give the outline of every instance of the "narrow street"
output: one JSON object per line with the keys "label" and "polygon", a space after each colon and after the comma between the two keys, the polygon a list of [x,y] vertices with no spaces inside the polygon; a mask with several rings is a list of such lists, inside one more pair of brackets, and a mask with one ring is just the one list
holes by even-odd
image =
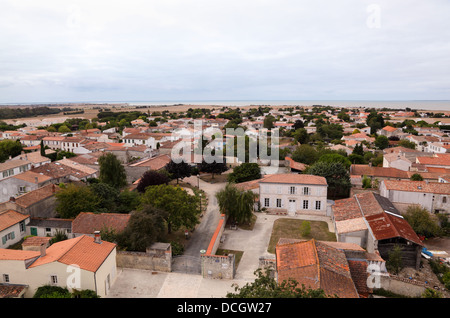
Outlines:
{"label": "narrow street", "polygon": [[195,231],[190,233],[189,241],[187,242],[183,256],[174,258],[173,271],[189,271],[190,268],[195,274],[197,267],[200,268],[197,264],[200,260],[200,250],[206,250],[213,235],[220,218],[219,208],[215,197],[215,193],[224,188],[226,184],[225,182],[212,184],[197,178],[197,176],[192,176],[184,179],[182,181],[190,184],[195,187],[200,186],[200,189],[204,191],[208,197],[208,205],[206,211],[203,216],[200,224],[196,227]]}

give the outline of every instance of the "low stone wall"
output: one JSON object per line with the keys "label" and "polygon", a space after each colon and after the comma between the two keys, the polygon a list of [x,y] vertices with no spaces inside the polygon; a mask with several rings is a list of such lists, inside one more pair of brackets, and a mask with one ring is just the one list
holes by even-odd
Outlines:
{"label": "low stone wall", "polygon": [[220,243],[220,240],[225,227],[226,221],[225,215],[222,215],[211,240],[207,250],[201,255],[201,273],[204,278],[219,279],[233,279],[235,274],[235,254],[221,255],[215,255],[216,252]]}
{"label": "low stone wall", "polygon": [[171,245],[167,243],[156,243],[148,248],[146,252],[138,252],[118,251],[116,257],[117,267],[139,269],[156,271],[165,272],[171,272],[172,268],[172,254]]}
{"label": "low stone wall", "polygon": [[426,289],[427,288],[433,288],[432,286],[428,286],[424,283],[395,276],[391,275],[386,277],[382,276],[380,282],[381,288],[394,293],[397,294],[412,297],[419,298]]}

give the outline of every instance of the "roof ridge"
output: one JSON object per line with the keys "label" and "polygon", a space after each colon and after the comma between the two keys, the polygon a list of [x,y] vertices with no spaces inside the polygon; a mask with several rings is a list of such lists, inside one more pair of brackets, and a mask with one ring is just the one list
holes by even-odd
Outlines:
{"label": "roof ridge", "polygon": [[320,288],[321,282],[320,267],[320,263],[317,250],[316,240],[314,238],[310,240],[313,246],[313,250],[315,255],[317,271],[317,281]]}

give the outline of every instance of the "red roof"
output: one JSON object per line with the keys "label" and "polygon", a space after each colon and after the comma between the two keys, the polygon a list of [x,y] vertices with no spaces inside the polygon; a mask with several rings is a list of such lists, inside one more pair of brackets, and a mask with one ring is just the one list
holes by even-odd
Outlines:
{"label": "red roof", "polygon": [[381,240],[393,238],[397,237],[401,237],[408,240],[413,242],[419,245],[423,245],[422,241],[419,238],[407,221],[403,217],[384,212],[374,215],[366,216],[366,219],[376,239],[377,240]]}

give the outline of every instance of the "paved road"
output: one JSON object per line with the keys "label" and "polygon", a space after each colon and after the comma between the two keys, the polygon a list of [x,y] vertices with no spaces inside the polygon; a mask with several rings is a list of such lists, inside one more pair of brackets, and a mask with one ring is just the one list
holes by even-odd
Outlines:
{"label": "paved road", "polygon": [[196,187],[199,185],[201,190],[205,191],[205,192],[208,197],[208,205],[206,211],[203,216],[201,222],[191,234],[190,238],[186,245],[183,257],[175,258],[172,268],[175,272],[188,270],[192,268],[194,272],[200,269],[199,263],[200,259],[200,250],[206,250],[213,235],[220,218],[219,208],[214,194],[225,187],[226,183],[218,183],[212,184],[205,182],[202,179],[198,180],[196,176],[188,178],[184,178],[182,182],[186,182]]}
{"label": "paved road", "polygon": [[[262,213],[257,213],[257,218],[254,228],[250,231],[239,229],[235,230],[225,229],[223,233],[225,240],[220,246],[221,248],[244,251],[243,256],[240,262],[234,280],[216,280],[204,278],[198,274],[189,274],[175,271],[170,273],[128,269],[118,269],[118,275],[107,297],[114,298],[222,298],[229,292],[234,292],[233,283],[242,286],[255,279],[254,272],[259,267],[259,257],[269,255],[267,249],[274,221],[279,218],[286,218],[286,216],[269,215]],[[200,188],[208,194],[209,198],[208,209],[193,234],[186,249],[184,254],[193,259],[198,258],[201,250],[207,248],[220,218],[215,193],[224,187],[225,183],[210,184],[200,180]],[[327,221],[329,225],[330,231],[334,231],[330,218],[314,216],[298,216],[303,219]],[[197,177],[192,177],[182,180],[197,186]],[[184,264],[178,264],[175,258],[174,267],[178,266],[182,271]]]}
{"label": "paved road", "polygon": [[[248,231],[240,229],[236,230],[225,229],[224,234],[226,238],[220,247],[230,249],[244,251],[243,256],[240,262],[234,280],[216,280],[205,278],[197,274],[189,274],[177,272],[168,273],[129,269],[120,269],[118,276],[111,289],[108,297],[131,298],[224,298],[228,292],[234,292],[233,283],[243,287],[246,283],[252,282],[255,279],[254,272],[259,266],[259,257],[268,255],[267,249],[272,229],[273,223],[276,219],[286,217],[258,213],[256,223],[252,231]],[[319,220],[319,218],[315,217],[310,220]],[[306,219],[303,215],[301,218]]]}

